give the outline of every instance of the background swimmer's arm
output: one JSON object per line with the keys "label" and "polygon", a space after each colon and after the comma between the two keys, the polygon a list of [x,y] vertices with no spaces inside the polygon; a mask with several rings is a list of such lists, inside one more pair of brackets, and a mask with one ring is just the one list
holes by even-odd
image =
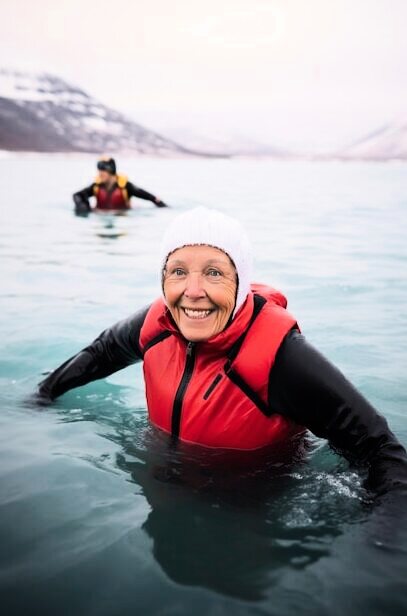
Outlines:
{"label": "background swimmer's arm", "polygon": [[126,189],[129,197],[134,196],[142,199],[151,201],[158,207],[168,207],[162,200],[150,193],[136,186],[130,182],[127,182]]}
{"label": "background swimmer's arm", "polygon": [[318,436],[328,439],[333,448],[339,451],[350,461],[366,464],[370,468],[366,487],[374,490],[379,494],[395,488],[403,487],[407,489],[407,458],[406,451],[389,428],[385,419],[373,407],[352,385],[339,370],[305,340],[304,336],[292,330],[286,337],[279,350],[270,375],[269,388],[270,407],[276,412],[289,417],[301,425],[305,426]]}
{"label": "background swimmer's arm", "polygon": [[149,307],[145,307],[130,317],[119,322],[103,332],[87,347],[64,363],[39,384],[37,396],[39,402],[49,401],[61,395],[71,389],[98,379],[103,378],[140,360],[142,356],[138,343],[141,328],[144,322]]}
{"label": "background swimmer's arm", "polygon": [[84,208],[90,211],[91,208],[89,202],[89,198],[93,196],[94,192],[93,193],[94,183],[84,189],[73,194],[73,198],[75,205],[75,210],[83,212]]}

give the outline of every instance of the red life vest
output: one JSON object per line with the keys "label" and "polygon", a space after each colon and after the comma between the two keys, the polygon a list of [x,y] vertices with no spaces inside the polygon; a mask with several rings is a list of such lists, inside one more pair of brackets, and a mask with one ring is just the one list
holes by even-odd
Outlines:
{"label": "red life vest", "polygon": [[298,426],[280,415],[274,414],[268,403],[268,383],[270,371],[281,342],[290,329],[296,326],[296,321],[286,310],[286,298],[272,288],[257,284],[252,286],[252,291],[228,328],[208,341],[192,343],[185,340],[175,325],[162,298],[155,301],[148,312],[140,333],[140,347],[144,355],[144,373],[149,417],[152,424],[182,440],[209,447],[248,450],[260,448],[284,440],[301,430]]}
{"label": "red life vest", "polygon": [[112,191],[108,191],[98,178],[96,180],[93,191],[97,201],[96,206],[98,209],[109,210],[120,210],[129,208],[129,200],[126,188],[127,180],[126,176],[117,175],[117,184]]}

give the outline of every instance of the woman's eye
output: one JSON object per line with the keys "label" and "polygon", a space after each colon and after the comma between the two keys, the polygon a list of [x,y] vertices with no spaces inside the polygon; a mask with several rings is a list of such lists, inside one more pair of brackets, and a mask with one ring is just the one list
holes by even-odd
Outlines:
{"label": "woman's eye", "polygon": [[186,273],[185,272],[183,269],[179,268],[175,268],[172,273],[176,276],[182,276]]}
{"label": "woman's eye", "polygon": [[212,277],[219,277],[223,274],[217,270],[211,269],[212,270],[208,270],[207,274]]}

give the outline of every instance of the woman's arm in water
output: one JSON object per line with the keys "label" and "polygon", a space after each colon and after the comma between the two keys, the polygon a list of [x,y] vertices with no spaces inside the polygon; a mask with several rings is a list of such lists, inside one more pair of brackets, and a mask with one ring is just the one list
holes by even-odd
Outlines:
{"label": "woman's arm in water", "polygon": [[141,199],[148,200],[154,203],[158,207],[168,207],[166,203],[165,203],[159,198],[148,192],[143,189],[136,186],[130,182],[127,182],[126,187],[127,192],[129,197],[133,196]]}
{"label": "woman's arm in water", "polygon": [[350,461],[365,464],[369,471],[366,487],[380,494],[396,488],[403,488],[407,490],[407,458],[406,451],[389,428],[386,419],[376,411],[373,407],[352,385],[337,368],[313,347],[306,340],[298,331],[292,330],[286,337],[278,352],[275,363],[271,371],[269,385],[269,399],[272,410],[289,418],[311,430],[315,435],[328,439],[333,448],[341,453]]}
{"label": "woman's arm in water", "polygon": [[100,334],[92,343],[77,354],[66,361],[39,384],[38,389],[39,401],[47,402],[76,387],[84,385],[94,380],[101,379],[142,359],[142,354],[138,344],[140,331],[149,307],[146,307],[126,319],[122,320]]}
{"label": "woman's arm in water", "polygon": [[76,212],[81,213],[88,211],[91,211],[91,207],[89,201],[89,199],[93,196],[94,192],[94,188],[95,184],[93,182],[91,185],[73,194],[73,200],[75,204],[75,208]]}

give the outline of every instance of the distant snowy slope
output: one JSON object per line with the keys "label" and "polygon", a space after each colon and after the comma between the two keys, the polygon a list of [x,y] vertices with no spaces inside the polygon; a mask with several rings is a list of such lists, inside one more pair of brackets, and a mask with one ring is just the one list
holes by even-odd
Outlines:
{"label": "distant snowy slope", "polygon": [[181,154],[186,155],[199,154],[136,123],[122,114],[107,107],[81,90],[52,75],[17,72],[2,69],[0,73],[0,149],[34,151],[93,152],[131,152],[162,155]]}
{"label": "distant snowy slope", "polygon": [[382,127],[364,138],[337,153],[338,157],[346,159],[381,160],[407,160],[407,120],[400,120]]}
{"label": "distant snowy slope", "polygon": [[294,156],[294,154],[283,148],[278,147],[238,133],[236,131],[228,129],[222,129],[217,126],[202,126],[198,124],[189,124],[185,123],[175,123],[171,126],[165,127],[165,132],[167,136],[176,141],[181,140],[184,145],[189,148],[195,150],[209,152],[217,152],[224,155],[237,156],[272,157],[288,159]]}

